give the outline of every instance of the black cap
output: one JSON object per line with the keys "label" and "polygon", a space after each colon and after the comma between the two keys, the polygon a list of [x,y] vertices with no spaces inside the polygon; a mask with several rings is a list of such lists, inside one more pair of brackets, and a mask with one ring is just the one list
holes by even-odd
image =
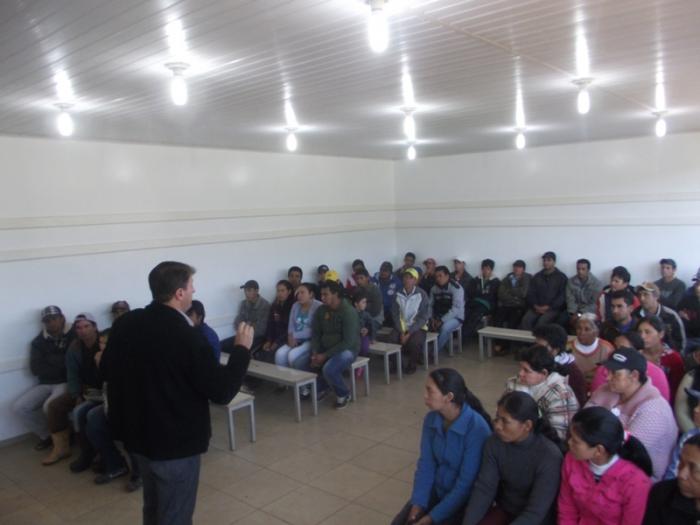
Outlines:
{"label": "black cap", "polygon": [[390,262],[386,261],[385,261],[381,264],[380,269],[380,271],[385,271],[392,272],[393,270],[393,266]]}
{"label": "black cap", "polygon": [[259,285],[257,281],[255,280],[247,280],[245,284],[240,287],[242,289],[252,289],[259,290]]}
{"label": "black cap", "polygon": [[641,373],[646,373],[647,369],[647,360],[640,352],[635,349],[623,347],[614,351],[607,360],[603,364],[607,369],[613,371],[625,369],[631,371],[635,370]]}
{"label": "black cap", "polygon": [[555,252],[551,251],[547,251],[542,255],[542,259],[550,258],[551,259],[555,261],[556,261],[556,256]]}
{"label": "black cap", "polygon": [[323,264],[319,266],[318,265],[317,273],[319,274],[324,273],[329,271],[329,267],[327,265]]}

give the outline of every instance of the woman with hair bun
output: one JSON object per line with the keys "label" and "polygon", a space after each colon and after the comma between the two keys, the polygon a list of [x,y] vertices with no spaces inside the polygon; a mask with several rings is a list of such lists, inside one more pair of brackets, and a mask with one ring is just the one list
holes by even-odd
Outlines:
{"label": "woman with hair bun", "polygon": [[453,368],[434,369],[429,375],[425,384],[424,400],[430,411],[424,419],[419,458],[415,474],[411,499],[392,521],[392,525],[425,525],[434,524],[457,525],[462,523],[464,509],[479,469],[484,443],[491,433],[490,420],[481,403],[466,386],[463,377]]}
{"label": "woman with hair bun", "polygon": [[558,525],[641,525],[651,485],[652,462],[644,446],[639,440],[625,432],[619,420],[612,412],[602,407],[589,407],[581,410],[574,416],[570,430],[569,451],[564,460],[561,474],[562,478],[558,500]]}

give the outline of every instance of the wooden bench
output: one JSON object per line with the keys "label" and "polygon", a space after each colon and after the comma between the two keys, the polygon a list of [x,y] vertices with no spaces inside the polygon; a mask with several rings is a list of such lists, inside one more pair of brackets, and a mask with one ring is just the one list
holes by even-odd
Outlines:
{"label": "wooden bench", "polygon": [[363,373],[365,385],[365,396],[369,396],[370,391],[369,372],[369,357],[358,356],[351,365],[350,375],[351,379],[352,400],[354,401],[357,399],[356,386],[356,380],[355,371],[358,369],[363,369],[365,373]]}
{"label": "wooden bench", "polygon": [[235,450],[234,412],[247,407],[249,410],[250,442],[256,442],[255,416],[254,405],[255,396],[248,394],[239,392],[228,405],[223,405],[227,411],[228,422],[229,444],[230,450]]}
{"label": "wooden bench", "polygon": [[369,346],[369,352],[372,354],[383,356],[384,360],[384,368],[386,384],[390,384],[390,355],[396,355],[397,371],[398,380],[402,380],[402,366],[401,345],[381,342],[375,342]]}
{"label": "wooden bench", "polygon": [[[314,416],[318,415],[318,410],[316,374],[311,372],[303,371],[291,368],[278,366],[273,364],[255,360],[251,360],[247,371],[247,375],[274,382],[283,385],[293,387],[296,415],[296,419],[299,423],[302,419],[301,412],[301,405],[300,388],[307,385],[311,386],[311,398]],[[227,364],[229,355],[222,352],[220,360],[221,364]]]}
{"label": "wooden bench", "polygon": [[478,330],[479,342],[479,354],[480,360],[484,360],[484,340],[486,340],[488,357],[492,358],[492,343],[493,339],[499,339],[529,343],[534,343],[535,339],[531,331],[527,330],[511,329],[488,326]]}
{"label": "wooden bench", "polygon": [[424,367],[427,371],[429,367],[429,358],[428,360],[429,352],[428,348],[431,343],[433,346],[433,356],[435,365],[438,365],[438,346],[437,342],[439,333],[435,332],[427,332],[423,351],[424,355]]}

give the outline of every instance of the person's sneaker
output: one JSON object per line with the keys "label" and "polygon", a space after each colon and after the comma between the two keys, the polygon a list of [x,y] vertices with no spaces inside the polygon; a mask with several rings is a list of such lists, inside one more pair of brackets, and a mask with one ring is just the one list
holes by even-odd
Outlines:
{"label": "person's sneaker", "polygon": [[142,479],[139,475],[138,477],[134,477],[130,478],[126,485],[126,491],[129,492],[133,492],[140,489],[143,484]]}
{"label": "person's sneaker", "polygon": [[311,397],[311,388],[307,385],[300,387],[300,396],[301,400],[309,400]]}
{"label": "person's sneaker", "polygon": [[116,470],[111,472],[106,472],[103,474],[97,476],[94,480],[95,484],[101,485],[109,483],[113,480],[125,475],[129,473],[129,469],[124,466]]}
{"label": "person's sneaker", "polygon": [[350,401],[350,396],[346,396],[342,397],[337,397],[335,405],[335,409],[343,409],[347,407]]}
{"label": "person's sneaker", "polygon": [[403,371],[404,374],[409,375],[416,373],[417,369],[416,365],[407,365]]}
{"label": "person's sneaker", "polygon": [[51,447],[52,445],[52,440],[50,436],[44,439],[40,439],[36,444],[35,443],[34,450],[39,451],[45,450]]}

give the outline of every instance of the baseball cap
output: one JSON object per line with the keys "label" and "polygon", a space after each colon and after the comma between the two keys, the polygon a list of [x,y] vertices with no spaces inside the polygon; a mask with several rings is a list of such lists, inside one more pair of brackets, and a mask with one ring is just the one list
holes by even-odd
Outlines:
{"label": "baseball cap", "polygon": [[97,326],[97,324],[96,320],[93,315],[87,312],[83,312],[76,315],[74,320],[73,322],[75,323],[82,320],[87,321],[91,323],[96,326]]}
{"label": "baseball cap", "polygon": [[113,313],[118,310],[124,310],[128,311],[130,310],[130,306],[128,302],[124,300],[121,300],[114,302],[111,307],[111,312]]}
{"label": "baseball cap", "polygon": [[385,271],[392,272],[393,270],[393,266],[390,262],[386,261],[383,261],[380,267],[380,271]]}
{"label": "baseball cap", "polygon": [[252,289],[259,290],[259,285],[257,281],[255,280],[247,280],[245,284],[240,287],[242,289]]}
{"label": "baseball cap", "polygon": [[403,275],[409,274],[411,276],[415,279],[419,279],[419,275],[416,269],[412,268],[407,268],[403,273]]}
{"label": "baseball cap", "polygon": [[639,293],[643,291],[655,294],[657,296],[659,296],[660,292],[659,288],[655,283],[651,282],[644,282],[636,287],[636,293]]}
{"label": "baseball cap", "polygon": [[58,306],[53,305],[49,305],[42,309],[41,314],[41,318],[43,322],[46,318],[50,316],[63,315],[62,311],[61,310]]}
{"label": "baseball cap", "polygon": [[319,274],[324,273],[329,271],[329,267],[327,265],[323,264],[319,266],[318,265],[317,272]]}
{"label": "baseball cap", "polygon": [[423,261],[423,264],[426,264],[431,263],[435,265],[437,264],[435,259],[433,258],[428,258]]}
{"label": "baseball cap", "polygon": [[326,274],[325,275],[325,281],[334,281],[339,283],[340,281],[340,277],[337,271],[333,270],[327,270]]}
{"label": "baseball cap", "polygon": [[555,252],[551,251],[547,251],[542,255],[542,259],[544,259],[548,258],[553,260],[556,261],[556,256]]}
{"label": "baseball cap", "polygon": [[645,357],[640,352],[635,349],[622,347],[616,350],[610,356],[603,364],[608,370],[614,371],[623,369],[633,371],[635,370],[641,373],[646,373],[647,367],[647,362]]}
{"label": "baseball cap", "polygon": [[464,257],[458,256],[454,256],[452,260],[458,262],[460,262],[464,264],[466,262],[466,258]]}

